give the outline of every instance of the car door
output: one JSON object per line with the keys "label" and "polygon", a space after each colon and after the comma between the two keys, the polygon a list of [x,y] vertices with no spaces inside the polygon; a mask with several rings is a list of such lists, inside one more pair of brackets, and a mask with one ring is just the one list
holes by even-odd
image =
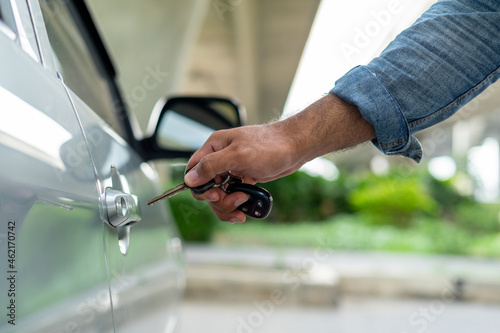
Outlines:
{"label": "car door", "polygon": [[44,67],[27,2],[21,1],[1,1],[0,35],[0,245],[2,278],[0,282],[0,303],[3,310],[0,332],[114,332],[112,310],[105,256],[104,234],[106,230],[99,215],[99,198],[91,159],[82,130],[63,85],[54,74]]}
{"label": "car door", "polygon": [[[133,210],[133,219],[117,228],[104,223],[104,246],[116,332],[135,332],[134,327],[141,327],[151,331],[169,332],[175,328],[177,308],[184,285],[181,252],[181,242],[166,205],[147,206],[146,201],[160,192],[157,173],[151,165],[145,162],[129,142],[133,142],[131,126],[113,78],[114,72],[86,8],[83,2],[65,2],[45,0],[39,2],[52,52],[46,51],[54,56],[55,69],[63,81],[82,128],[93,164],[100,201],[101,218],[108,220],[111,209],[116,211],[116,198],[120,209]],[[110,202],[106,202],[111,192],[118,196]]]}
{"label": "car door", "polygon": [[[32,304],[31,296],[40,297],[39,308],[16,312],[18,325],[5,327],[13,332],[134,332],[138,329],[154,332],[170,332],[175,328],[177,307],[184,283],[180,252],[181,243],[165,205],[146,206],[145,201],[159,192],[158,176],[153,167],[141,159],[133,146],[132,130],[113,79],[114,72],[91,22],[83,2],[40,0],[11,2],[25,9],[26,15],[33,24],[31,37],[35,36],[37,61],[26,54],[16,60],[16,41],[11,54],[4,54],[10,66],[2,66],[6,80],[1,85],[14,95],[55,121],[56,125],[50,126],[38,118],[32,121],[28,118],[32,128],[40,127],[31,135],[31,141],[39,146],[43,137],[50,137],[50,152],[64,164],[54,172],[54,167],[41,168],[29,158],[16,151],[12,163],[6,165],[13,174],[24,171],[19,177],[28,177],[23,185],[34,191],[33,187],[43,189],[30,197],[34,204],[6,220],[6,226],[24,212],[38,212],[37,218],[51,223],[25,223],[31,219],[24,218],[17,226],[22,225],[23,252],[31,254],[23,258],[24,283],[19,276],[17,290],[26,292],[26,296],[16,304]],[[126,222],[118,228],[108,225],[113,208],[118,217],[130,218],[131,226]],[[30,270],[42,267],[51,273],[43,280],[49,288],[39,282]],[[1,183],[5,194],[12,187],[22,189],[18,181],[11,185],[6,180]],[[61,126],[72,135],[63,135],[57,129]],[[46,211],[34,210],[39,204],[41,200]],[[23,123],[19,116],[12,119],[10,123]],[[108,194],[115,196],[110,204]],[[13,176],[2,172],[6,179]],[[46,175],[47,169],[56,175]],[[23,68],[19,77],[19,68]]]}

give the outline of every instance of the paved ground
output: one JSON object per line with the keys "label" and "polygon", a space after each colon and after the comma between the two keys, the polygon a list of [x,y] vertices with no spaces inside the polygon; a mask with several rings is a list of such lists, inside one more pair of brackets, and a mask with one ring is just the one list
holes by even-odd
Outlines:
{"label": "paved ground", "polygon": [[[276,268],[286,269],[324,265],[334,268],[342,279],[338,306],[286,305],[270,301],[272,296],[258,299],[252,291],[248,299],[237,303],[228,303],[218,299],[187,298],[181,311],[180,333],[328,333],[467,333],[471,332],[498,333],[500,325],[500,304],[498,297],[490,299],[488,303],[482,303],[489,294],[498,296],[500,283],[500,260],[446,256],[436,256],[332,251],[321,247],[314,249],[281,249],[257,247],[233,247],[225,246],[211,247],[189,244],[186,248],[186,259],[188,266],[211,267],[215,270],[225,267]],[[448,284],[444,287],[441,277],[451,282],[460,279],[464,283],[466,294],[478,296],[462,298],[478,300],[474,302],[459,301],[455,296],[457,291]],[[376,298],[369,292],[376,288],[387,291],[376,294],[385,296]],[[413,292],[390,292],[398,288]],[[396,295],[407,295],[402,298],[388,298]],[[400,285],[404,281],[414,281],[410,284]],[[220,287],[224,289],[224,274]],[[359,291],[368,285],[368,290]],[[418,296],[424,298],[403,298]]]}
{"label": "paved ground", "polygon": [[467,333],[471,332],[498,333],[500,325],[500,305],[454,302],[446,303],[440,300],[350,298],[342,300],[338,307],[302,307],[272,306],[268,303],[254,304],[250,303],[230,304],[186,301],[181,314],[180,333],[307,333],[369,333]]}
{"label": "paved ground", "polygon": [[352,252],[326,249],[320,245],[314,249],[280,248],[257,246],[209,246],[193,244],[188,244],[185,248],[187,264],[222,265],[257,267],[281,267],[308,266],[319,264],[324,264],[334,267],[341,275],[376,276],[393,276],[397,277],[432,276],[439,275],[477,281],[500,282],[500,259],[493,259],[453,256],[391,253],[377,252]]}

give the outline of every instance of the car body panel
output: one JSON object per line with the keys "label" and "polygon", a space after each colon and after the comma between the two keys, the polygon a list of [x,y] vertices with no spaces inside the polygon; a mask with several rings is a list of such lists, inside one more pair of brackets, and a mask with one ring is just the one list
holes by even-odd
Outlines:
{"label": "car body panel", "polygon": [[[1,290],[12,289],[12,293],[1,293],[0,305],[15,303],[12,322],[0,322],[0,332],[132,332],[134,327],[143,326],[147,332],[172,332],[176,327],[177,308],[184,286],[182,255],[182,244],[167,205],[146,206],[146,201],[161,191],[155,169],[64,83],[65,77],[56,71],[56,63],[43,23],[43,18],[36,1],[12,0],[18,7],[31,10],[32,31],[37,37],[39,57],[33,57],[22,44],[18,33],[15,38],[0,31],[0,223],[0,251],[6,254],[11,246],[15,253],[12,263],[2,259],[0,266],[3,272],[11,272],[12,280],[0,279]],[[119,245],[117,229],[106,224],[105,205],[101,197],[107,188],[117,187],[116,179],[120,180],[120,191],[137,195],[142,219],[130,227],[130,242],[125,255]],[[7,230],[11,224],[16,224],[13,231]],[[113,177],[113,171],[119,173],[119,177]]]}
{"label": "car body panel", "polygon": [[[2,253],[7,253],[7,246],[13,245],[15,250],[15,260],[12,267],[6,267],[7,262],[2,260],[2,272],[14,271],[15,287],[11,298],[6,292],[0,295],[2,305],[15,301],[15,326],[1,321],[0,332],[65,332],[75,327],[81,328],[83,332],[98,329],[102,332],[109,332],[113,330],[108,282],[104,257],[104,228],[97,209],[99,203],[95,178],[89,153],[79,124],[63,86],[59,80],[49,74],[14,42],[0,34],[0,60],[10,66],[0,66],[0,157],[0,199],[2,246]],[[11,244],[5,241],[8,234],[6,227],[8,222],[16,222]],[[12,289],[9,281],[1,279],[1,290]]]}

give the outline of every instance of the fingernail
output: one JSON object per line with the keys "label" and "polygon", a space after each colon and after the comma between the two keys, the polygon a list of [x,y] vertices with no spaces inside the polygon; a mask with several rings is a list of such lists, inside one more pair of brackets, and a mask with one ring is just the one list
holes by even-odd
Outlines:
{"label": "fingernail", "polygon": [[240,223],[240,221],[236,218],[231,218],[230,221],[231,224],[238,223]]}
{"label": "fingernail", "polygon": [[237,199],[234,203],[234,206],[237,207],[238,207],[242,204],[248,200],[248,198],[241,198]]}
{"label": "fingernail", "polygon": [[196,182],[199,178],[199,176],[196,170],[194,169],[193,169],[187,173],[184,178],[184,180],[187,185],[193,184],[197,183]]}

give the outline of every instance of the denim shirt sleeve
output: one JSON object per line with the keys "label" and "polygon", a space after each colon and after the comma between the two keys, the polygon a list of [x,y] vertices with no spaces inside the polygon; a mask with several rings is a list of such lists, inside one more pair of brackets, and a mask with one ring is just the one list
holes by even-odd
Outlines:
{"label": "denim shirt sleeve", "polygon": [[423,129],[445,120],[498,79],[500,75],[500,1],[484,0],[443,0],[437,2],[410,27],[397,36],[381,54],[366,66],[355,67],[338,80],[331,92],[348,102],[357,106],[364,118],[374,126],[376,133],[375,146],[386,154],[407,156],[418,162],[422,159],[422,149],[414,134]]}

